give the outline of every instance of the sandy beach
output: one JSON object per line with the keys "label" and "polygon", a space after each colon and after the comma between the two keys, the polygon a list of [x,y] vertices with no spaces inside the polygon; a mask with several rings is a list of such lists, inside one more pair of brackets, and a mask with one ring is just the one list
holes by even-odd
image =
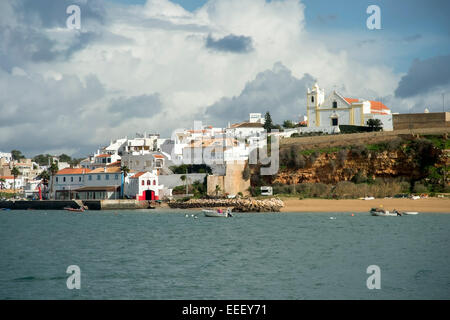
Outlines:
{"label": "sandy beach", "polygon": [[391,210],[396,209],[400,211],[434,212],[439,213],[450,213],[450,199],[446,198],[430,198],[414,200],[410,199],[385,199],[363,200],[346,199],[340,200],[318,199],[305,199],[301,200],[293,198],[282,198],[286,206],[282,208],[280,212],[367,212],[373,207],[379,207],[381,204],[387,210]]}

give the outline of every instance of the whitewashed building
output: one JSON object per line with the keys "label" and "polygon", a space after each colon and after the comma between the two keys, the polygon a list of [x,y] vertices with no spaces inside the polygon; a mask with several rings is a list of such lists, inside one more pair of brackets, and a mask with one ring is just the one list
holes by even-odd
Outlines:
{"label": "whitewashed building", "polygon": [[323,131],[331,133],[338,131],[338,125],[350,125],[365,126],[368,119],[380,119],[383,125],[383,130],[393,130],[391,111],[382,102],[355,98],[344,97],[336,91],[334,91],[326,97],[324,89],[319,87],[316,82],[312,89],[308,89],[307,94],[307,128],[301,128],[301,131]]}
{"label": "whitewashed building", "polygon": [[149,172],[139,172],[129,178],[129,182],[125,185],[125,195],[130,198],[133,198],[137,200],[157,200],[161,199],[163,195],[171,196],[171,189],[167,195],[164,191],[164,186],[159,184],[158,175],[156,170]]}

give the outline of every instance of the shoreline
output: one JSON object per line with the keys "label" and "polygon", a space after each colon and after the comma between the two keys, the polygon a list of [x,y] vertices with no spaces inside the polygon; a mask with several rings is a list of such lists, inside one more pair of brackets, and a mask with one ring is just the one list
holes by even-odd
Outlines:
{"label": "shoreline", "polygon": [[348,199],[341,199],[337,200],[331,199],[309,199],[281,198],[285,205],[279,212],[369,212],[371,208],[378,207],[382,204],[384,209],[392,211],[391,210],[396,209],[400,211],[416,211],[420,213],[426,212],[441,213],[450,213],[450,199],[446,198],[430,198],[414,200],[410,199],[400,199],[386,198],[370,200]]}

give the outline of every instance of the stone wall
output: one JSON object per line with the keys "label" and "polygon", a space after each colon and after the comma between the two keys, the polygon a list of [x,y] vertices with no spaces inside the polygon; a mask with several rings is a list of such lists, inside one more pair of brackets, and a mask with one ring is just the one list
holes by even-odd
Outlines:
{"label": "stone wall", "polygon": [[207,191],[208,195],[216,195],[216,184],[220,187],[221,192],[218,194],[223,194],[236,195],[240,192],[244,195],[248,194],[248,189],[250,186],[250,178],[246,181],[243,179],[242,174],[246,164],[246,162],[242,161],[227,162],[225,175],[209,175],[207,178]]}
{"label": "stone wall", "polygon": [[409,129],[425,128],[429,128],[450,127],[450,112],[437,112],[435,113],[426,113],[404,114],[393,114],[393,120],[394,130]]}

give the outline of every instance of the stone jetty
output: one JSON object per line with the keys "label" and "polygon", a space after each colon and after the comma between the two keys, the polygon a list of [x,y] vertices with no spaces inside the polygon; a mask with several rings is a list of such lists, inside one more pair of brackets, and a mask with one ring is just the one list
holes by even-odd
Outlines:
{"label": "stone jetty", "polygon": [[283,201],[277,198],[266,199],[258,200],[249,198],[251,199],[191,199],[187,201],[172,201],[168,203],[170,208],[186,209],[195,208],[229,207],[233,208],[233,212],[279,212],[284,205]]}

